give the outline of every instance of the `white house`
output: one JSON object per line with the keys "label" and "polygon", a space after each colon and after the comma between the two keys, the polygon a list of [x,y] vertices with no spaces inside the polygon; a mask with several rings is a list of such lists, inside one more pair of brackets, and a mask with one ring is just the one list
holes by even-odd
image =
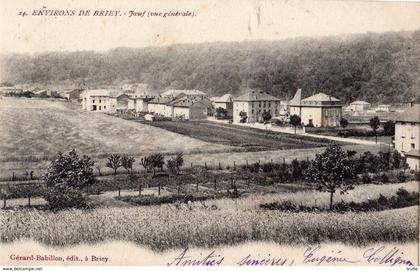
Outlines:
{"label": "white house", "polygon": [[264,112],[269,112],[273,118],[279,115],[279,111],[280,99],[277,98],[262,91],[250,90],[245,94],[240,96],[234,99],[233,104],[233,122],[240,123],[241,119],[240,113],[243,112],[245,113],[247,117],[246,122],[250,123],[262,121],[262,116]]}
{"label": "white house", "polygon": [[168,117],[172,117],[172,108],[168,104],[176,98],[172,96],[159,96],[154,98],[148,102],[148,112],[151,113]]}
{"label": "white house", "polygon": [[387,112],[389,112],[391,108],[391,105],[387,104],[381,104],[377,106],[376,111]]}
{"label": "white house", "polygon": [[183,94],[183,95],[196,96],[207,96],[207,94],[199,90],[175,90],[171,89],[173,90],[167,90],[164,92],[160,94],[160,96],[171,97],[177,97]]}
{"label": "white house", "polygon": [[110,108],[109,100],[110,96],[110,90],[106,89],[93,89],[89,90],[84,90],[80,95],[81,99],[82,109],[95,112],[109,112]]}
{"label": "white house", "polygon": [[395,149],[402,153],[407,158],[407,162],[411,170],[412,169],[418,171],[420,170],[420,108],[420,104],[416,104],[399,115],[396,121],[395,128],[395,134],[394,139]]}
{"label": "white house", "polygon": [[312,125],[316,127],[334,127],[339,126],[340,120],[342,117],[342,105],[340,104],[340,100],[329,95],[323,93],[319,93],[304,99],[302,99],[301,95],[301,89],[298,89],[293,99],[289,103],[290,115],[298,115],[304,125]]}
{"label": "white house", "polygon": [[357,112],[364,111],[368,110],[371,106],[371,104],[365,101],[355,101],[349,104],[351,105],[349,107],[350,111],[355,111]]}

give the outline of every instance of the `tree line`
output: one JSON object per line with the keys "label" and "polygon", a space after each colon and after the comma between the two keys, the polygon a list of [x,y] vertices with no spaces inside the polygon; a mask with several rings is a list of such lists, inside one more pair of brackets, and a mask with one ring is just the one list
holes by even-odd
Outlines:
{"label": "tree line", "polygon": [[360,99],[375,103],[406,102],[414,98],[420,99],[420,80],[418,59],[420,58],[420,30],[411,32],[399,32],[356,34],[355,35],[318,38],[300,38],[276,41],[217,42],[213,43],[174,45],[165,47],[129,48],[117,48],[104,53],[90,51],[72,52],[53,52],[30,55],[26,54],[4,55],[0,57],[1,79],[2,84],[16,84],[21,83],[51,85],[71,85],[93,87],[143,82],[149,85],[152,91],[158,92],[164,89],[200,89],[212,96],[219,96],[228,93],[239,95],[247,88],[260,89],[280,98],[291,98],[297,88],[302,88],[304,97],[320,91],[339,98],[345,103]]}

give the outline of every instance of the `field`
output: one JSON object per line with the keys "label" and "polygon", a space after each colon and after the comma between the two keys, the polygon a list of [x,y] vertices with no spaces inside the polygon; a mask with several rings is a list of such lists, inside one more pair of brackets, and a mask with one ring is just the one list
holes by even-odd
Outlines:
{"label": "field", "polygon": [[210,122],[211,121],[183,122],[159,121],[161,122],[148,122],[150,125],[205,141],[211,143],[215,143],[244,148],[248,151],[257,151],[278,150],[295,149],[321,147],[328,145],[331,141],[322,139],[310,138],[298,135],[282,134],[275,132],[246,127],[242,127],[233,125]]}
{"label": "field", "polygon": [[[68,210],[55,213],[33,209],[19,210],[0,210],[0,224],[2,229],[1,242],[10,242],[27,239],[35,240],[48,245],[63,246],[110,241],[128,241],[157,250],[164,250],[189,246],[196,247],[210,247],[239,244],[250,241],[270,241],[280,244],[295,245],[337,242],[359,246],[379,242],[410,242],[418,239],[418,206],[378,212],[355,213],[349,212],[343,214],[326,212],[316,213],[295,213],[275,211],[265,211],[258,208],[259,203],[285,199],[299,201],[314,200],[318,199],[318,204],[326,204],[328,196],[326,193],[312,191],[305,192],[265,195],[254,195],[239,199],[224,199],[186,204],[172,204],[144,207],[119,207],[99,208],[87,211],[79,210]],[[368,185],[361,186],[344,196],[337,196],[337,201],[364,200],[365,197],[376,197],[380,194],[393,194],[397,188],[402,186],[410,190],[418,191],[418,181],[406,184],[384,185],[380,186]]]}
{"label": "field", "polygon": [[[259,161],[280,161],[284,159],[288,162],[295,158],[302,159],[311,158],[324,147],[329,141],[302,137],[222,124],[185,122],[173,122],[151,123],[164,129],[132,121],[125,120],[111,116],[82,111],[78,105],[60,101],[19,98],[4,98],[0,100],[0,169],[0,179],[7,180],[14,174],[18,177],[22,177],[27,173],[33,171],[36,178],[42,175],[53,157],[59,151],[66,152],[74,148],[80,153],[89,155],[95,160],[97,165],[106,173],[105,160],[108,153],[125,153],[133,155],[137,160],[135,167],[138,171],[141,167],[138,162],[142,156],[154,152],[159,152],[170,154],[181,151],[185,154],[185,165],[198,164],[202,165],[206,164],[216,166],[220,162],[223,167],[232,166],[234,160],[238,164]],[[347,145],[344,148],[353,149],[360,151],[365,150],[365,146]],[[374,146],[369,146],[369,150],[376,152],[378,148]]]}

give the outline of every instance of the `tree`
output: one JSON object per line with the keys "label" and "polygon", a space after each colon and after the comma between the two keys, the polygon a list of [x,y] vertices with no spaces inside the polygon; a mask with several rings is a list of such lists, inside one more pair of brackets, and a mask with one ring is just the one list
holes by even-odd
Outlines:
{"label": "tree", "polygon": [[301,118],[297,115],[291,115],[290,118],[289,123],[293,126],[294,126],[295,133],[296,135],[296,130],[297,126],[301,124]]}
{"label": "tree", "polygon": [[48,168],[46,174],[41,178],[46,182],[46,187],[44,191],[44,198],[48,203],[50,208],[55,210],[60,209],[76,207],[77,208],[85,207],[86,195],[83,194],[82,189],[94,182],[93,168],[94,164],[90,157],[86,156],[79,157],[74,149],[67,154],[67,155],[60,152]]}
{"label": "tree", "polygon": [[377,143],[377,129],[378,129],[380,125],[380,121],[378,117],[376,116],[371,119],[370,118],[369,124],[373,131],[375,136],[375,143]]}
{"label": "tree", "polygon": [[177,165],[176,159],[174,158],[170,159],[169,158],[166,162],[166,165],[168,169],[170,174],[174,177],[177,184],[177,190],[178,196],[180,193],[180,183],[177,177],[177,176],[179,173],[179,168]]}
{"label": "tree", "polygon": [[269,111],[264,111],[266,112],[263,112],[262,117],[265,125],[267,123],[272,119],[272,117]]}
{"label": "tree", "polygon": [[126,169],[127,173],[129,173],[131,176],[133,172],[133,165],[135,161],[134,157],[125,155],[124,154],[121,158],[121,164],[124,169]]}
{"label": "tree", "polygon": [[349,124],[347,119],[343,118],[341,118],[340,121],[340,125],[342,128],[346,128],[348,125]]}
{"label": "tree", "polygon": [[395,134],[395,122],[391,120],[388,121],[383,124],[384,135],[390,136],[394,136]]}
{"label": "tree", "polygon": [[[114,183],[117,183],[116,178],[118,168],[122,166],[122,160],[120,155],[116,154],[113,154],[108,157],[108,162],[106,163],[106,167],[113,169]],[[120,194],[121,188],[119,184],[118,183],[118,195],[120,198]]]}
{"label": "tree", "polygon": [[293,173],[291,173],[296,183],[297,179],[302,177],[302,169],[300,165],[300,163],[295,157],[294,161],[293,159],[291,164],[292,172]]}
{"label": "tree", "polygon": [[246,123],[246,122],[248,118],[247,113],[244,111],[242,111],[239,113],[240,119],[241,117],[240,122],[242,123]]}
{"label": "tree", "polygon": [[153,154],[149,156],[149,160],[150,159],[153,172],[153,177],[154,175],[155,177],[156,169],[161,169],[162,172],[163,168],[164,163],[165,165],[164,156],[162,154],[158,153],[157,154]]}
{"label": "tree", "polygon": [[339,145],[331,144],[322,154],[317,154],[314,160],[310,163],[309,167],[305,172],[305,179],[310,182],[317,184],[317,191],[326,192],[330,193],[330,210],[333,206],[333,196],[336,191],[340,190],[340,193],[343,193],[354,188],[350,180],[345,177],[350,175],[351,166],[348,155],[343,151]]}
{"label": "tree", "polygon": [[227,117],[227,110],[221,107],[217,107],[219,108],[216,108],[216,118],[219,119],[223,119]]}

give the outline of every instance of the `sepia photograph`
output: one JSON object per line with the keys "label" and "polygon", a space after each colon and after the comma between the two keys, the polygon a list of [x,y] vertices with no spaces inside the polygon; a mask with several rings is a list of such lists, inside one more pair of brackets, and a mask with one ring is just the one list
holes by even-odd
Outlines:
{"label": "sepia photograph", "polygon": [[412,267],[419,266],[420,99],[420,1],[263,0],[177,0],[67,1],[39,0],[0,0],[0,267],[93,266],[355,266]]}

